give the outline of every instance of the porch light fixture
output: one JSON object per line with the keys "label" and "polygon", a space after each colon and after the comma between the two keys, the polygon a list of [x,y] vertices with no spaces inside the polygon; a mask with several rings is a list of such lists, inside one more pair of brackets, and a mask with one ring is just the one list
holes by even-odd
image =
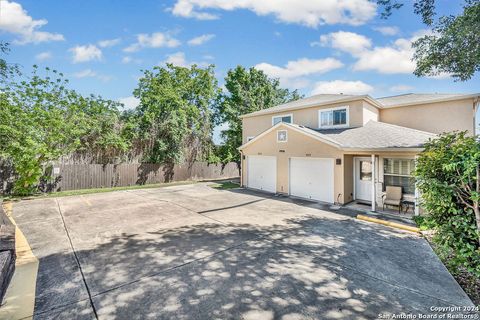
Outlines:
{"label": "porch light fixture", "polygon": [[337,158],[336,161],[336,165],[341,165],[342,163],[342,162],[341,158]]}

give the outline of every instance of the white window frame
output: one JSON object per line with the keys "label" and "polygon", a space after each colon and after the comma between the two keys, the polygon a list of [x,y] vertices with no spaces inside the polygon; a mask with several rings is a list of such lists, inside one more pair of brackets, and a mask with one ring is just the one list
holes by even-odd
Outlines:
{"label": "white window frame", "polygon": [[[288,131],[286,130],[277,130],[276,132],[277,138],[277,142],[280,143],[284,143],[288,142]],[[281,132],[285,132],[285,137],[287,138],[283,141],[282,141],[278,139],[280,131]]]}
{"label": "white window frame", "polygon": [[[412,171],[410,167],[411,161],[412,160],[416,161],[415,160],[414,158],[407,157],[403,157],[399,156],[401,157],[383,157],[382,162],[382,171],[381,169],[382,175],[382,180],[383,188],[387,187],[386,186],[385,181],[385,176],[393,176],[410,178],[414,178],[413,175],[395,174],[385,173],[385,161],[388,160],[394,160],[392,161],[399,160],[408,160],[409,162],[409,169],[410,173]],[[415,194],[405,193],[404,195],[405,195],[411,196]],[[416,165],[414,161],[414,166]],[[415,189],[416,191],[416,186]]]}
{"label": "white window frame", "polygon": [[285,114],[272,116],[272,127],[274,124],[274,119],[276,118],[280,118],[278,117],[282,118],[285,117],[290,116],[291,120],[290,124],[291,123],[293,123],[293,114],[291,113],[289,114]]}
{"label": "white window frame", "polygon": [[[349,114],[349,107],[347,104],[346,106],[332,107],[334,108],[319,109],[318,112],[318,128],[320,129],[339,128],[345,128],[349,127],[350,123]],[[321,121],[321,116],[322,112],[332,112],[336,110],[340,110],[345,108],[346,112],[346,124],[322,126]]]}
{"label": "white window frame", "polygon": [[254,139],[256,137],[254,136],[247,136],[246,141],[247,142],[248,142]]}

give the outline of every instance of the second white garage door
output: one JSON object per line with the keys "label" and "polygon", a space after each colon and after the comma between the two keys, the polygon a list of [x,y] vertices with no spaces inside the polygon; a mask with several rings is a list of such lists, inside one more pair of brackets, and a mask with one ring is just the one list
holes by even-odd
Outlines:
{"label": "second white garage door", "polygon": [[276,192],[276,176],[277,172],[276,167],[276,160],[277,160],[275,156],[248,156],[247,159],[247,187],[262,190],[274,193]]}
{"label": "second white garage door", "polygon": [[324,158],[290,158],[290,169],[289,173],[290,181],[290,194],[296,196],[304,198],[332,203],[334,202],[334,159]]}

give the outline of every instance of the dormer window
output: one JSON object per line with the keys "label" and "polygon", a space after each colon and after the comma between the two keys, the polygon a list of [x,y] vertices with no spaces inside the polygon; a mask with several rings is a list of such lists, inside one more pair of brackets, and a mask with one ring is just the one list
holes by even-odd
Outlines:
{"label": "dormer window", "polygon": [[327,109],[323,109],[319,110],[319,128],[340,128],[349,126],[349,106],[343,106],[339,107]]}
{"label": "dormer window", "polygon": [[288,115],[284,115],[274,116],[272,118],[272,125],[275,125],[281,122],[292,123],[292,114],[286,114]]}

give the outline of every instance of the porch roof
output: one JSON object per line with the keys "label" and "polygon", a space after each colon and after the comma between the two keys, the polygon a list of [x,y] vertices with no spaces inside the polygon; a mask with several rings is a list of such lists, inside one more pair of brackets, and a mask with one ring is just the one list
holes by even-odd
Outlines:
{"label": "porch roof", "polygon": [[360,149],[364,150],[387,149],[396,149],[421,148],[430,138],[434,138],[436,135],[431,133],[390,124],[374,121],[370,121],[361,127],[338,129],[328,129],[318,130],[292,124],[288,124],[311,134],[315,135],[336,145],[342,149]]}

